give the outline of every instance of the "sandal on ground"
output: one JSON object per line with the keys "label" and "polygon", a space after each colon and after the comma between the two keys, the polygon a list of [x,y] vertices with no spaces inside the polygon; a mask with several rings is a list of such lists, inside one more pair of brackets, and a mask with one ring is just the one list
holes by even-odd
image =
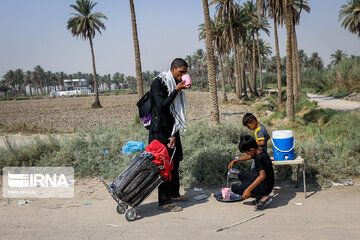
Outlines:
{"label": "sandal on ground", "polygon": [[257,198],[251,202],[253,203],[251,204],[255,205],[259,204],[259,201],[261,201]]}
{"label": "sandal on ground", "polygon": [[170,199],[174,202],[187,202],[189,199],[185,197],[180,196],[178,197],[174,197]]}
{"label": "sandal on ground", "polygon": [[255,205],[255,210],[264,210],[268,204],[269,205],[271,203],[272,199],[271,197],[267,197],[269,198],[265,201],[263,201],[259,200],[258,204]]}
{"label": "sandal on ground", "polygon": [[181,207],[174,204],[164,204],[166,205],[162,205],[158,207],[161,210],[168,212],[179,212],[183,210]]}

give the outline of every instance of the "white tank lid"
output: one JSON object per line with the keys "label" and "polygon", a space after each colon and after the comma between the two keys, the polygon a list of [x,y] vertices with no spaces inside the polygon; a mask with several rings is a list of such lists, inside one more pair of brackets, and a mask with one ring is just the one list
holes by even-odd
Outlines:
{"label": "white tank lid", "polygon": [[276,130],[278,131],[273,131],[272,134],[272,138],[275,139],[282,139],[289,138],[293,137],[293,133],[292,130]]}

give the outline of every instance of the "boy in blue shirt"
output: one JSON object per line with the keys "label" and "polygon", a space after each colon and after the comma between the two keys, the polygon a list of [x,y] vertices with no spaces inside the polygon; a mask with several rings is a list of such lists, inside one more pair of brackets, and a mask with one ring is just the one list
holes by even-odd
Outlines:
{"label": "boy in blue shirt", "polygon": [[[267,142],[270,138],[270,137],[265,127],[259,123],[254,115],[250,113],[246,113],[243,117],[242,121],[244,126],[251,130],[255,130],[254,135],[256,141],[258,145],[262,151],[267,152]],[[235,162],[249,160],[252,158],[248,155],[246,155],[239,158],[235,159],[229,164],[228,169],[232,169]],[[251,168],[253,172],[254,163],[254,162],[253,161]]]}

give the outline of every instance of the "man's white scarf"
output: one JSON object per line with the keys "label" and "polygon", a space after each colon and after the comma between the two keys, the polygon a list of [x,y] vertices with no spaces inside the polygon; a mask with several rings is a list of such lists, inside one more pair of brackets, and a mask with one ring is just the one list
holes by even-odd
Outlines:
{"label": "man's white scarf", "polygon": [[[186,111],[186,101],[185,92],[181,90],[182,91],[179,91],[176,97],[172,103],[170,107],[170,112],[173,116],[175,120],[175,121],[171,135],[172,136],[174,136],[177,131],[179,131],[179,129],[183,129],[183,131],[186,131],[186,125],[185,121]],[[170,95],[172,91],[176,88],[176,82],[170,70],[167,72],[162,72],[159,76],[165,84],[167,87],[168,91],[168,95]]]}

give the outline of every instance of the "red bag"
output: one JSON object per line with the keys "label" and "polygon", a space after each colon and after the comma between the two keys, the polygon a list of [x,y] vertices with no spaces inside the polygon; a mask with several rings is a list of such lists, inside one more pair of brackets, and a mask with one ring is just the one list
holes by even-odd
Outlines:
{"label": "red bag", "polygon": [[169,156],[169,154],[166,147],[161,143],[157,140],[155,138],[145,149],[146,152],[150,152],[152,153],[154,157],[152,161],[155,165],[159,166],[163,166],[163,168],[159,170],[160,175],[168,181],[172,180],[171,179],[171,171],[173,168],[173,163]]}

